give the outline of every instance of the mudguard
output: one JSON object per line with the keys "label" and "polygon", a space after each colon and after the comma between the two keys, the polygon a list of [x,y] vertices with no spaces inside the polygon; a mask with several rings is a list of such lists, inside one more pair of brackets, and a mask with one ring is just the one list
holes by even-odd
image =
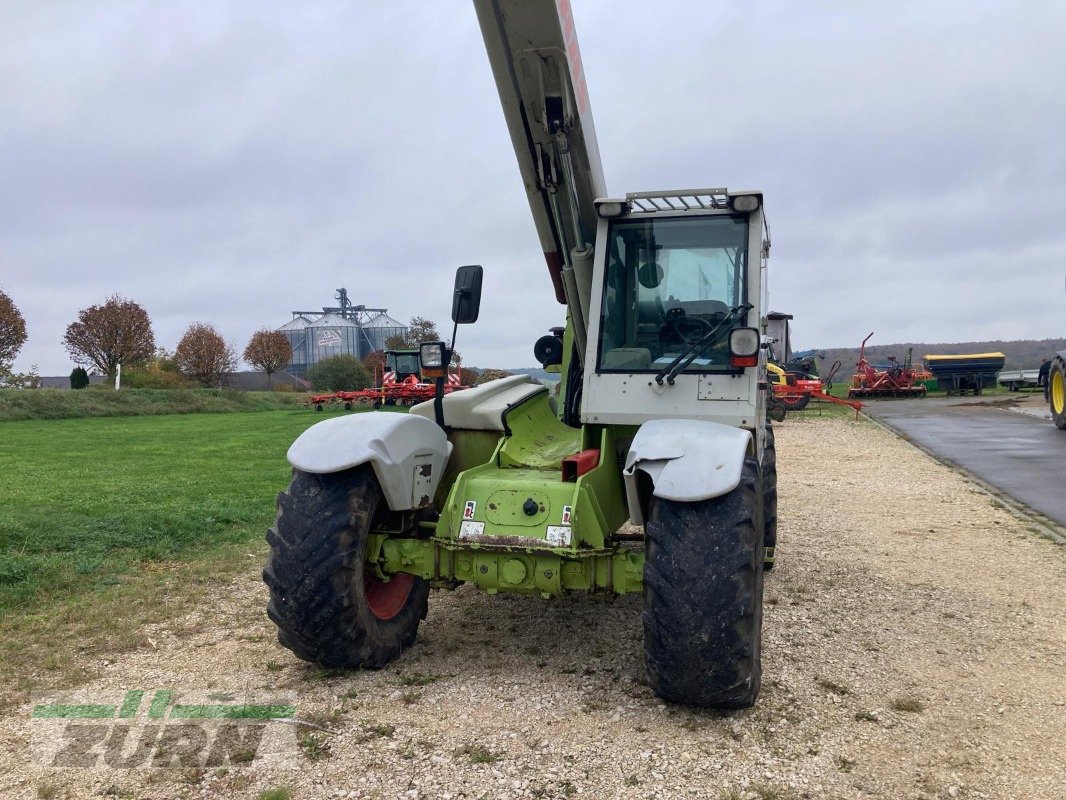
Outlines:
{"label": "mudguard", "polygon": [[371,463],[390,508],[396,512],[430,505],[453,447],[442,429],[427,419],[407,414],[384,412],[369,412],[332,418],[316,424],[304,432],[289,448],[287,458],[293,467],[302,471],[319,474],[338,472],[366,463]]}
{"label": "mudguard", "polygon": [[[714,498],[730,492],[739,484],[744,460],[751,448],[752,436],[749,431],[715,422],[683,419],[651,420],[640,427],[629,448],[623,474],[630,517],[635,524],[643,524],[650,495],[676,501],[689,502]],[[648,492],[648,481],[638,480],[640,471],[650,478],[651,488]]]}

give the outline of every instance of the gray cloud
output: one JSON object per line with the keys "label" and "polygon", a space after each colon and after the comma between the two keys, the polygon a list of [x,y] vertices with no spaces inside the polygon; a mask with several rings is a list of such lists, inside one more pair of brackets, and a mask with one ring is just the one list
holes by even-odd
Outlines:
{"label": "gray cloud", "polygon": [[[482,262],[487,270],[482,319],[459,340],[469,364],[512,366],[532,363],[531,342],[562,317],[547,280],[472,9],[465,3],[230,2],[174,5],[115,2],[41,4],[9,2],[0,41],[0,283],[27,315],[31,338],[18,363],[52,373],[70,369],[59,339],[77,310],[117,290],[149,308],[161,344],[172,346],[190,321],[210,321],[241,347],[253,329],[286,321],[290,308],[321,306],[343,284],[356,302],[388,306],[393,316],[427,315],[444,323],[453,268]],[[573,2],[610,191],[717,185],[764,190],[774,238],[771,304],[795,314],[799,344],[855,345],[872,328],[882,341],[1060,336],[1062,332],[1066,157],[1063,153],[1066,12],[1059,5],[956,2],[811,5]]]}

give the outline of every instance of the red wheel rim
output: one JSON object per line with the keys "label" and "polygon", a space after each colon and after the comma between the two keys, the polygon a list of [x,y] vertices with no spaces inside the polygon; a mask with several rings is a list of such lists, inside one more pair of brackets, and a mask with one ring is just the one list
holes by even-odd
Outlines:
{"label": "red wheel rim", "polygon": [[397,573],[388,582],[379,580],[369,575],[364,576],[364,589],[368,607],[375,617],[381,620],[389,620],[396,616],[404,607],[414,585],[415,576],[407,573]]}

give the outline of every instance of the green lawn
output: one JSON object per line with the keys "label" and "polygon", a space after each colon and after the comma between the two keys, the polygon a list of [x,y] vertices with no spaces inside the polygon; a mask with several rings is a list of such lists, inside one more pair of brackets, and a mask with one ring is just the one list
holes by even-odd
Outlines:
{"label": "green lawn", "polygon": [[259,542],[273,518],[276,493],[288,483],[290,469],[284,457],[288,446],[305,428],[331,414],[302,410],[241,413],[98,418],[0,423],[0,618],[17,610],[38,610],[49,602],[111,585],[155,562],[192,559],[209,550],[243,542]]}

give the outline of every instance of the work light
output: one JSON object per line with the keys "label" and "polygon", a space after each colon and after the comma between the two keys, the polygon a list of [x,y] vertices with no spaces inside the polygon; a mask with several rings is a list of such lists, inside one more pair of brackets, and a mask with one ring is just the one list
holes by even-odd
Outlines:
{"label": "work light", "polygon": [[628,204],[626,200],[612,199],[597,199],[595,203],[599,216],[606,219],[622,216],[628,209]]}
{"label": "work light", "polygon": [[750,194],[752,195],[741,195],[730,197],[730,204],[734,211],[747,213],[752,212],[758,209],[760,204],[760,199],[758,195]]}
{"label": "work light", "polygon": [[444,364],[444,356],[445,346],[443,342],[440,341],[436,342],[426,342],[420,344],[420,363],[423,368],[441,368]]}

